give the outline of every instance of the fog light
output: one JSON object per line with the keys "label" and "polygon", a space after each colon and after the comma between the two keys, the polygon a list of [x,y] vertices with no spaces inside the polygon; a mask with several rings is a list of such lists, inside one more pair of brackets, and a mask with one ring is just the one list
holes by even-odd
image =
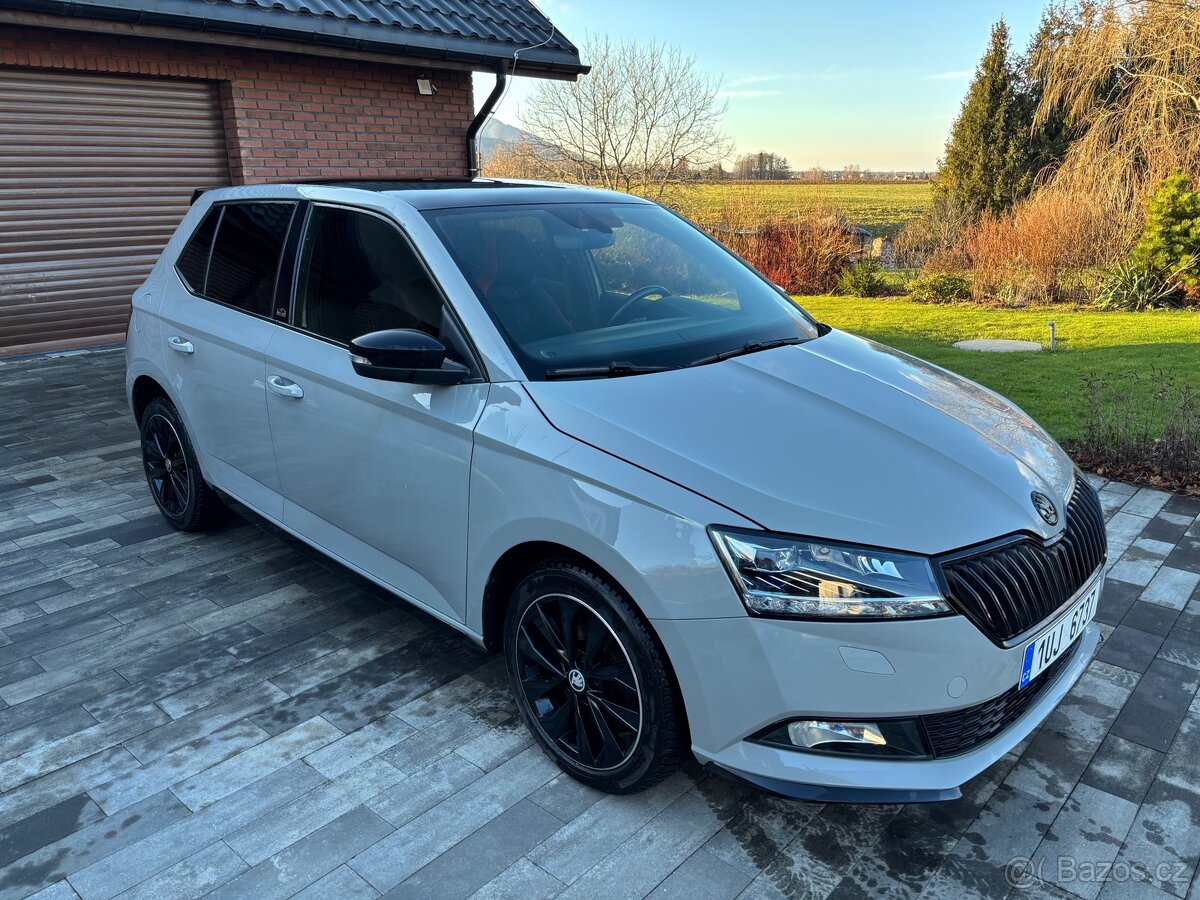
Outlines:
{"label": "fog light", "polygon": [[813,720],[802,720],[788,723],[788,737],[794,745],[807,749],[815,749],[830,744],[857,744],[883,747],[887,742],[877,725],[873,723],[833,722]]}
{"label": "fog light", "polygon": [[915,719],[883,719],[872,722],[862,721],[832,721],[824,719],[810,719],[779,722],[753,735],[750,740],[790,751],[840,755],[851,755],[916,759],[930,757],[919,722]]}

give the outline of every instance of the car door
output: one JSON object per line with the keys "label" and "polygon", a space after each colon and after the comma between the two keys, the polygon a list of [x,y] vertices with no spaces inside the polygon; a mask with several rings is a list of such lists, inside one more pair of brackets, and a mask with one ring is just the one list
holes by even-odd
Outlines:
{"label": "car door", "polygon": [[[267,406],[284,499],[284,524],[309,541],[443,617],[464,622],[468,491],[474,428],[482,412],[489,388],[440,292],[398,224],[377,213],[340,206],[311,206],[300,246],[291,327],[279,329],[271,338],[266,351]],[[355,374],[347,350],[348,342],[364,334],[391,328],[417,328],[437,336],[448,346],[448,356],[471,367],[475,376],[467,383],[451,386],[414,385],[369,379]]]}
{"label": "car door", "polygon": [[212,208],[181,255],[175,269],[180,278],[172,299],[161,306],[168,375],[206,478],[260,513],[279,521],[283,505],[266,410],[264,352],[274,329],[274,299],[283,252],[298,203],[289,200],[222,203]]}

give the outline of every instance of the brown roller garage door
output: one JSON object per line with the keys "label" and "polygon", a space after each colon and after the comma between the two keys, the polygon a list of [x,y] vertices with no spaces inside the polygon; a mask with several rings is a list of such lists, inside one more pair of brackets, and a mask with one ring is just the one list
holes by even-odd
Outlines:
{"label": "brown roller garage door", "polygon": [[122,341],[130,297],[186,211],[193,188],[228,184],[226,149],[216,84],[135,77],[60,74],[0,67],[0,356]]}

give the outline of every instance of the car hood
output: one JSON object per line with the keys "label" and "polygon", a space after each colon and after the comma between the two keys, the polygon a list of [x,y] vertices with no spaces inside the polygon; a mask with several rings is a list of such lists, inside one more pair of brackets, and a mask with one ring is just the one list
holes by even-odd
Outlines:
{"label": "car hood", "polygon": [[1049,538],[1062,530],[1044,523],[1030,499],[1035,490],[1050,497],[1061,514],[1074,477],[1074,466],[1059,446],[1021,410],[982,386],[893,349],[834,330],[810,342],[737,357],[720,363],[642,376],[528,383],[527,390],[551,423],[562,432],[697,492],[770,530],[935,554],[1024,530]]}

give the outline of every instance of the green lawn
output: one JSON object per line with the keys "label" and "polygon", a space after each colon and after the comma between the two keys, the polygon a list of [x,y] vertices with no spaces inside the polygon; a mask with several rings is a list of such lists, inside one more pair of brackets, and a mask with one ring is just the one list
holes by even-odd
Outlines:
{"label": "green lawn", "polygon": [[[1155,366],[1200,389],[1200,313],[1179,311],[1112,313],[1044,308],[1029,310],[999,310],[966,305],[932,306],[901,299],[867,299],[823,296],[798,298],[801,305],[822,322],[906,351],[969,377],[1012,399],[1060,440],[1080,437],[1083,423],[1085,379],[1095,376],[1117,380],[1134,371],[1148,377]],[[1059,352],[1000,354],[956,350],[952,345],[957,340],[991,337],[1031,340],[1048,344],[1047,322],[1055,320]],[[1146,390],[1152,390],[1153,379],[1145,378]]]}
{"label": "green lawn", "polygon": [[713,223],[722,219],[722,210],[731,203],[751,203],[767,217],[786,217],[820,204],[845,216],[851,223],[868,229],[877,234],[893,236],[909,221],[917,217],[927,208],[933,193],[929,182],[815,184],[796,182],[727,182],[704,183],[685,187],[672,202],[685,216],[701,223]]}

